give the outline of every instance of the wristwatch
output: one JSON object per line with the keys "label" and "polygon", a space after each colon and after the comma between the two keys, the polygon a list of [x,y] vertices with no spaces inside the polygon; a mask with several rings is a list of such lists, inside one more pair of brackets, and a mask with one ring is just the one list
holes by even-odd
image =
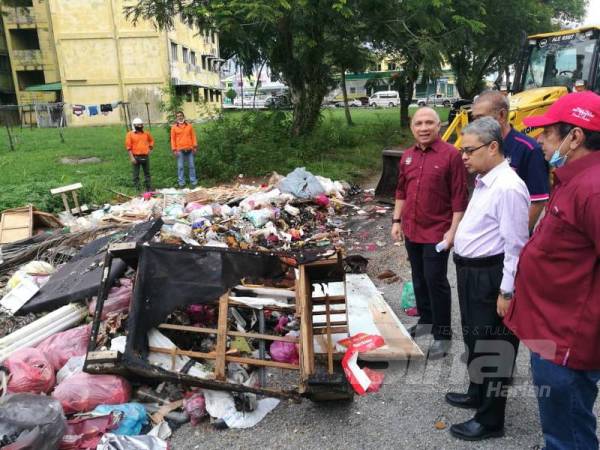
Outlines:
{"label": "wristwatch", "polygon": [[401,223],[401,219],[399,217],[398,219],[394,218],[393,217],[392,222],[393,224],[397,224]]}
{"label": "wristwatch", "polygon": [[508,292],[500,290],[500,294],[504,300],[512,300],[513,296],[513,292]]}

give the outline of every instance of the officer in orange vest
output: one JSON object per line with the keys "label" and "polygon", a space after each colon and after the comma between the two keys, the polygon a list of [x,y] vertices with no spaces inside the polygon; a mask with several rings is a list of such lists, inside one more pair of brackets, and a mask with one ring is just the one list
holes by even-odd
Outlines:
{"label": "officer in orange vest", "polygon": [[140,166],[143,169],[145,185],[147,191],[152,191],[149,160],[149,156],[154,146],[154,140],[151,134],[144,130],[144,125],[141,118],[135,118],[132,122],[133,130],[128,132],[125,139],[125,146],[129,156],[133,169],[133,182],[136,189],[140,190],[139,177]]}
{"label": "officer in orange vest", "polygon": [[197,150],[197,141],[195,132],[192,125],[186,121],[183,111],[176,112],[176,122],[171,128],[171,147],[173,154],[177,159],[178,177],[178,183],[180,187],[185,187],[184,163],[187,159],[190,182],[192,186],[196,186],[198,182],[195,169],[194,160],[194,156]]}

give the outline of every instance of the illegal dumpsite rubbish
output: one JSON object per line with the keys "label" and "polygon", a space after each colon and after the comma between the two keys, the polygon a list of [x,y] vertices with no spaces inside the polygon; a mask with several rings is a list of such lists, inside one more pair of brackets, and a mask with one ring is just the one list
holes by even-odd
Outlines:
{"label": "illegal dumpsite rubbish", "polygon": [[[363,333],[381,341],[377,348],[352,347],[352,368],[358,359],[385,360],[421,357],[422,353],[367,276],[346,271],[364,272],[367,260],[358,256],[345,259],[347,243],[367,251],[372,242],[351,239],[348,222],[386,213],[387,209],[369,204],[373,195],[364,195],[364,204],[357,205],[346,194],[358,191],[345,183],[314,176],[301,167],[286,177],[273,176],[270,185],[189,190],[165,190],[118,205],[106,205],[86,216],[74,217],[62,213],[61,221],[71,229],[67,237],[58,233],[44,239],[33,236],[28,245],[57,268],[44,285],[15,314],[35,314],[34,321],[0,339],[0,362],[31,347],[39,360],[36,369],[50,371],[47,379],[38,376],[30,390],[49,393],[69,418],[67,431],[61,434],[63,448],[82,448],[92,442],[102,449],[125,448],[163,449],[172,428],[192,419],[193,424],[210,419],[216,429],[253,427],[278,405],[280,399],[351,400],[356,389],[360,394],[380,388],[383,375],[367,370],[345,376],[342,360],[346,351],[344,340]],[[11,271],[34,257],[29,248],[16,242],[9,247],[0,266],[0,274]],[[368,385],[349,381],[356,377],[369,379]]]}

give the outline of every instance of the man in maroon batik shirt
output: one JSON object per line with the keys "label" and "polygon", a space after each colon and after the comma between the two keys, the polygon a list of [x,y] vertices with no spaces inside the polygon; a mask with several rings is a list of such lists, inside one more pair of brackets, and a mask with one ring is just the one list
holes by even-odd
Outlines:
{"label": "man in maroon batik shirt", "polygon": [[596,420],[593,410],[600,379],[600,96],[588,91],[565,95],[553,104],[544,115],[525,118],[524,122],[527,126],[544,128],[538,140],[541,144],[547,160],[555,167],[553,190],[542,221],[521,253],[516,275],[514,297],[504,319],[505,324],[531,351],[531,365],[533,381],[537,388],[540,417],[547,449],[597,449]]}
{"label": "man in maroon batik shirt", "polygon": [[[423,107],[415,111],[410,127],[416,143],[405,151],[400,162],[392,229],[391,234],[395,240],[404,240],[410,263],[417,307],[420,313],[419,323],[409,330],[413,338],[431,332],[435,340],[428,352],[429,359],[444,358],[450,347],[452,334],[451,327],[451,292],[447,276],[448,253],[453,245],[455,232],[467,206],[468,198],[466,169],[456,148],[440,139],[440,118],[432,108]],[[438,252],[435,245],[442,242],[444,249]]]}

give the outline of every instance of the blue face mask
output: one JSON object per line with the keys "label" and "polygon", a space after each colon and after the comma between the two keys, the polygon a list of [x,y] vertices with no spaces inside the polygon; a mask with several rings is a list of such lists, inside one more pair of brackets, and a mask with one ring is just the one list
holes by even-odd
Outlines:
{"label": "blue face mask", "polygon": [[570,132],[569,132],[562,141],[558,148],[556,149],[551,158],[549,162],[549,165],[554,168],[558,168],[564,166],[567,160],[568,151],[566,155],[561,155],[560,151],[562,146],[567,138],[570,134]]}

